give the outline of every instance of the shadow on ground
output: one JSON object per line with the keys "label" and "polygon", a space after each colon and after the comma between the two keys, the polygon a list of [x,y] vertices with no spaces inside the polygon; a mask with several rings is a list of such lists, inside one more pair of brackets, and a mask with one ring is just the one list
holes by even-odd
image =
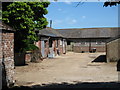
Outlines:
{"label": "shadow on ground", "polygon": [[15,65],[16,67],[27,66],[29,65],[27,64],[23,64],[19,65]]}
{"label": "shadow on ground", "polygon": [[117,63],[117,71],[120,71],[120,58]]}
{"label": "shadow on ground", "polygon": [[91,62],[107,62],[106,59],[106,55],[101,55],[99,56],[95,59]]}
{"label": "shadow on ground", "polygon": [[9,90],[24,90],[22,89],[29,90],[39,90],[43,89],[47,88],[45,89],[50,88],[57,89],[58,88],[62,88],[66,89],[71,88],[80,88],[89,89],[93,89],[91,90],[98,88],[99,89],[104,88],[108,90],[114,90],[112,89],[119,90],[120,88],[120,83],[116,82],[93,82],[89,83],[91,82],[87,82],[81,83],[71,84],[64,82],[60,84],[55,83],[49,84],[38,85],[30,86],[23,86],[10,88]]}

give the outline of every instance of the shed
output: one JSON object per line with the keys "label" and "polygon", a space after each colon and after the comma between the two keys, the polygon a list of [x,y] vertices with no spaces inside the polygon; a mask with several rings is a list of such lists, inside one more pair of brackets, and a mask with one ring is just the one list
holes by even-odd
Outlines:
{"label": "shed", "polygon": [[36,42],[36,45],[40,48],[43,58],[50,57],[48,58],[52,58],[56,56],[64,53],[65,55],[66,51],[66,40],[60,33],[55,30],[51,28],[44,28],[46,29],[39,30],[38,37],[39,35],[39,40],[40,41]]}
{"label": "shed", "polygon": [[67,49],[68,51],[81,52],[90,52],[94,49],[96,49],[97,52],[105,52],[106,50],[106,40],[111,39],[109,38],[114,37],[118,35],[118,28],[116,27],[112,27],[110,28],[85,28],[75,29],[77,28],[73,29],[75,28],[71,29],[56,29],[56,31],[57,31],[63,35],[63,36],[67,38]]}

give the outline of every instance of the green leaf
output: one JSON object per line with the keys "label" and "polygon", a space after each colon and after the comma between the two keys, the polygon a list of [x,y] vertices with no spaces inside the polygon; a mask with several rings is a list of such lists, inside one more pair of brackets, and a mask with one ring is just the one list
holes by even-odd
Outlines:
{"label": "green leaf", "polygon": [[[16,31],[15,34],[15,42],[16,48],[15,46],[15,51],[19,52],[20,51],[24,51],[25,49],[25,48],[29,47],[29,44],[33,44],[34,42],[34,41],[38,40],[38,38],[35,32],[34,33],[35,28],[41,29],[47,25],[48,23],[47,24],[47,19],[44,18],[44,15],[48,13],[47,9],[46,9],[50,3],[48,2],[9,2],[11,3],[7,2],[4,4],[3,5],[4,8],[2,13],[3,19],[2,17],[3,22],[7,23],[12,27],[14,27]],[[10,4],[7,4],[8,3]],[[37,22],[34,22],[35,21]]]}

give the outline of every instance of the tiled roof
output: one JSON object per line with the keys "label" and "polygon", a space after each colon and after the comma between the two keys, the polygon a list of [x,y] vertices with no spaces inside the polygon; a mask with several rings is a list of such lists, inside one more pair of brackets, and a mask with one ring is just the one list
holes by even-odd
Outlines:
{"label": "tiled roof", "polygon": [[63,35],[64,37],[69,38],[108,38],[117,36],[118,34],[119,29],[117,27],[115,28],[91,28],[77,29],[56,29],[56,31],[57,31]]}
{"label": "tiled roof", "polygon": [[107,44],[108,43],[115,40],[120,39],[120,34],[119,36],[113,37],[107,40]]}
{"label": "tiled roof", "polygon": [[44,28],[46,29],[39,30],[39,35],[49,36],[54,37],[63,37],[59,32],[53,29],[49,28]]}

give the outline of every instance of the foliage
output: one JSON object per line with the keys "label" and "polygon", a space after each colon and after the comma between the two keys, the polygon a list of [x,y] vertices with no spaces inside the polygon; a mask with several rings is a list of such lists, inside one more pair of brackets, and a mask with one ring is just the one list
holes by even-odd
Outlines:
{"label": "foliage", "polygon": [[2,20],[2,3],[0,3],[0,20]]}
{"label": "foliage", "polygon": [[103,6],[107,7],[108,6],[112,7],[110,6],[117,6],[115,5],[120,4],[120,0],[119,2],[114,2],[106,1]]}
{"label": "foliage", "polygon": [[39,48],[33,44],[29,44],[27,48],[24,49],[27,51],[38,50]]}
{"label": "foliage", "polygon": [[2,10],[0,10],[0,20],[2,20]]}
{"label": "foliage", "polygon": [[48,2],[5,2],[1,5],[3,5],[3,10],[2,14],[3,18],[2,17],[3,22],[7,23],[9,25],[12,27],[16,30],[15,35],[15,51],[18,52],[22,52],[30,49],[30,50],[32,49],[31,46],[34,42],[35,41],[38,39],[34,30],[35,30],[35,28],[39,29],[39,30],[43,28],[45,28],[48,23],[45,17],[43,16],[46,15],[48,13],[46,8],[47,8],[50,3]]}
{"label": "foliage", "polygon": [[[120,0],[110,0],[112,1],[108,0],[109,1],[106,0],[106,3],[105,1],[103,6],[107,7],[110,6],[110,7],[113,6],[117,6],[115,5],[120,4]],[[79,6],[82,1],[82,0],[79,2],[78,3],[76,7]],[[53,0],[57,2],[58,1],[60,0]]]}

